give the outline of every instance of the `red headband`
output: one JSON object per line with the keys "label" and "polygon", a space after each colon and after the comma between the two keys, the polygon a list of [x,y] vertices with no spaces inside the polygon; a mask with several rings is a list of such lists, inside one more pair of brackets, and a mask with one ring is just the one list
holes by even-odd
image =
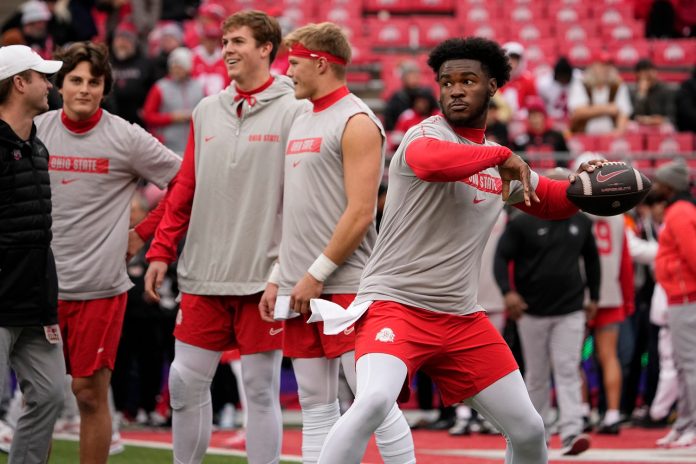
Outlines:
{"label": "red headband", "polygon": [[346,66],[348,62],[344,59],[332,54],[327,52],[315,51],[306,48],[299,42],[291,46],[289,53],[289,56],[293,56],[313,59],[317,59],[322,57],[326,59],[329,63],[333,63]]}

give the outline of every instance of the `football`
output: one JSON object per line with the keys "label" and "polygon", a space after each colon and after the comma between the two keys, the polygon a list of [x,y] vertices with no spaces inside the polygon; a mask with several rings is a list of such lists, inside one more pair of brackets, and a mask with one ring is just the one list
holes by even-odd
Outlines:
{"label": "football", "polygon": [[612,216],[626,212],[638,204],[647,194],[652,186],[649,179],[639,171],[624,162],[609,162],[591,172],[583,172],[577,175],[574,183],[570,184],[566,191],[567,198],[584,212],[600,216]]}

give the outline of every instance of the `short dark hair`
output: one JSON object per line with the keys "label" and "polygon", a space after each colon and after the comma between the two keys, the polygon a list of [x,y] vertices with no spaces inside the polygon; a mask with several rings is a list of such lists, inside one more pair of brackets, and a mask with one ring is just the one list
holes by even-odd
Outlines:
{"label": "short dark hair", "polygon": [[635,69],[636,72],[644,71],[645,70],[656,69],[656,68],[652,61],[646,58],[644,58],[639,60],[636,64]]}
{"label": "short dark hair", "polygon": [[9,98],[13,85],[13,81],[15,76],[20,76],[28,82],[31,82],[32,76],[32,70],[26,70],[9,77],[1,81],[0,82],[0,105],[5,104]]}
{"label": "short dark hair", "polygon": [[90,63],[90,71],[95,77],[104,77],[104,95],[106,96],[111,91],[113,84],[113,76],[107,46],[103,44],[98,44],[88,41],[76,42],[60,50],[55,53],[55,59],[63,61],[63,65],[59,71],[55,74],[55,84],[58,89],[62,88],[65,76],[76,68],[79,63],[84,62]]}
{"label": "short dark hair", "polygon": [[503,87],[510,79],[511,68],[506,54],[499,44],[491,40],[480,37],[469,37],[465,38],[454,38],[446,40],[441,43],[434,48],[429,55],[428,64],[434,71],[438,79],[440,68],[444,62],[457,59],[470,59],[480,62],[483,70],[488,74],[488,77],[496,79],[499,88]]}
{"label": "short dark hair", "polygon": [[257,45],[262,45],[268,42],[272,43],[272,50],[270,54],[270,63],[272,63],[277,55],[282,38],[281,28],[277,19],[261,11],[253,10],[243,10],[232,15],[222,22],[222,32],[225,33],[230,30],[240,28],[247,25],[251,31]]}

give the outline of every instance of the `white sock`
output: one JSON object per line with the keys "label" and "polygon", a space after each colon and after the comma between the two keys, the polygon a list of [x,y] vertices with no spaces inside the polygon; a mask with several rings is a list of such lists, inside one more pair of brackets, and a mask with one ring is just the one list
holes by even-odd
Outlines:
{"label": "white sock", "polygon": [[470,419],[472,414],[471,412],[471,408],[465,405],[460,405],[456,406],[455,412],[457,419],[464,421]]}
{"label": "white sock", "polygon": [[169,384],[171,398],[172,418],[173,451],[175,464],[197,464],[201,463],[207,449],[212,431],[212,407],[210,385],[220,359],[221,353],[200,348],[179,341],[175,342],[175,357],[170,369]]}
{"label": "white sock", "polygon": [[612,425],[620,421],[620,414],[618,410],[614,409],[610,409],[608,410],[607,410],[604,417],[603,422],[606,425]]}
{"label": "white sock", "polygon": [[591,408],[589,403],[583,403],[582,406],[582,412],[583,416],[588,417],[590,417],[591,412]]}
{"label": "white sock", "polygon": [[280,385],[280,367],[282,359],[282,352],[277,350],[241,356],[242,374],[246,407],[246,447],[249,464],[274,464],[279,463],[282,440],[282,418],[279,395]]}

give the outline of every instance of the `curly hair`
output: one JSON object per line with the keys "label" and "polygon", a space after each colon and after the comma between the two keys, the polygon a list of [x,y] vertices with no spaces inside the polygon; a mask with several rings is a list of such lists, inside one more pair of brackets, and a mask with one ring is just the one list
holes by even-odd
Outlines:
{"label": "curly hair", "polygon": [[430,52],[427,64],[432,68],[438,78],[440,69],[443,63],[450,60],[463,59],[467,59],[479,61],[484,72],[486,72],[489,78],[495,78],[497,83],[498,88],[502,87],[509,81],[510,77],[511,68],[506,54],[499,44],[491,40],[480,37],[469,37],[465,38],[454,38],[448,39],[439,44]]}
{"label": "curly hair", "polygon": [[88,62],[90,65],[90,71],[95,77],[104,77],[104,96],[108,95],[113,85],[113,76],[109,58],[108,48],[103,44],[98,44],[88,41],[76,42],[61,49],[55,53],[55,59],[63,61],[63,65],[59,71],[54,75],[55,84],[58,89],[62,89],[65,76],[72,71],[82,62]]}

